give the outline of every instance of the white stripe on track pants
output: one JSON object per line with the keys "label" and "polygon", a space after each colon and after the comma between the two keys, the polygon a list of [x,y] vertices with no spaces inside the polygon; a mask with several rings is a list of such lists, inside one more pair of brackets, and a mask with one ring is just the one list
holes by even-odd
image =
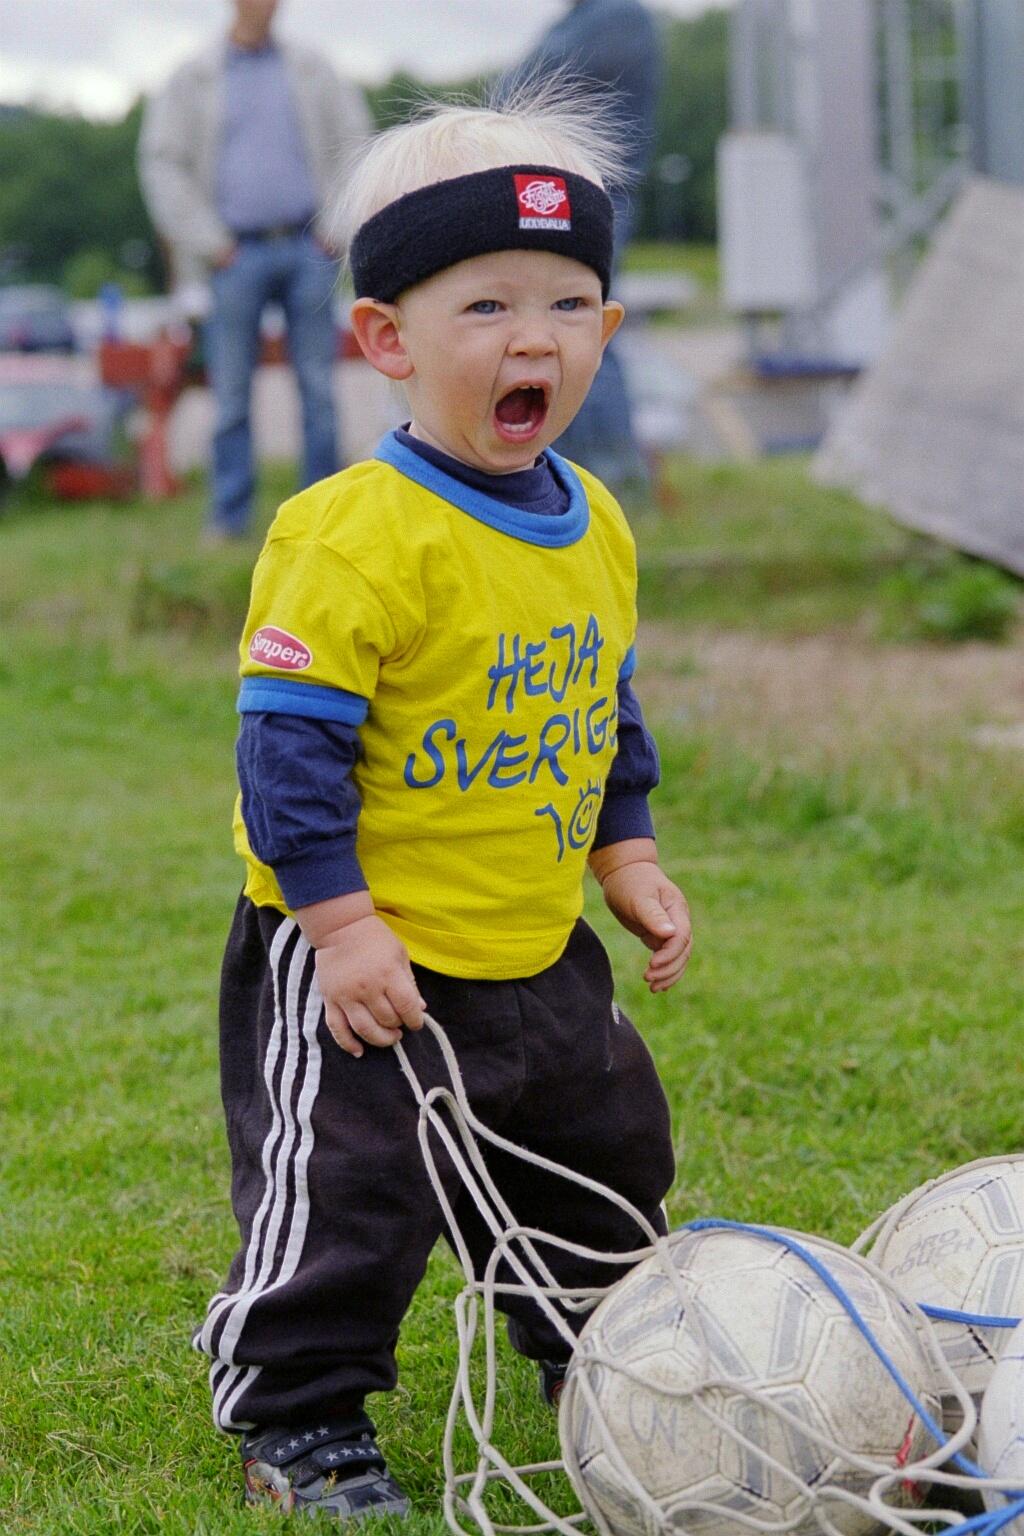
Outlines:
{"label": "white stripe on track pants", "polygon": [[[227,943],[221,991],[221,1079],[232,1165],[232,1201],[242,1240],[223,1289],[213,1298],[194,1345],[210,1357],[214,1420],[224,1430],[307,1420],[359,1407],[366,1393],[394,1387],[397,1332],[445,1222],[426,1174],[417,1139],[417,1106],[391,1050],[369,1048],[359,1060],[340,1050],[326,1030],[312,952],[293,920],[241,898]],[[415,966],[422,995],[454,1045],[471,1103],[481,1119],[511,1140],[614,1187],[664,1231],[661,1202],[673,1179],[673,1151],[666,1102],[649,1053],[627,1017],[613,1007],[611,969],[597,936],[580,921],[557,963],[524,981],[461,981]],[[634,1223],[609,1203],[501,1153],[489,1153],[488,1164],[518,1219],[598,1250],[630,1249],[642,1241]],[[515,1346],[532,1358],[565,1357],[564,1342],[525,1298],[506,1298]],[[439,1153],[439,1164],[479,1271],[491,1247],[487,1231]],[[426,1031],[404,1035],[411,1064],[425,1087],[446,1080],[437,1044]],[[607,1284],[613,1276],[606,1265],[594,1266],[552,1249],[545,1256],[564,1285]]]}

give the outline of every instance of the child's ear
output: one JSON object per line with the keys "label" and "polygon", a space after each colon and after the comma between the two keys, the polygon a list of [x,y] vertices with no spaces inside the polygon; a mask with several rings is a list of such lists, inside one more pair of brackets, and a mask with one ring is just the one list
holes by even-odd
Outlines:
{"label": "child's ear", "polygon": [[391,379],[400,381],[409,378],[414,370],[401,337],[397,306],[365,297],[355,301],[350,313],[350,321],[353,332],[364,355],[374,368]]}
{"label": "child's ear", "polygon": [[617,301],[611,300],[604,303],[602,313],[602,350],[607,344],[622,324],[625,314],[624,307]]}

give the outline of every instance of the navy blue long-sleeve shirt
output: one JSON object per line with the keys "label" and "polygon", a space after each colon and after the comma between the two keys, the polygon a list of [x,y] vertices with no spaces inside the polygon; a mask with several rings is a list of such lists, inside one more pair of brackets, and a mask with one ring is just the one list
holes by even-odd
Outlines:
{"label": "navy blue long-sleeve shirt", "polygon": [[[368,888],[356,855],[356,834],[361,805],[351,774],[360,750],[357,727],[336,722],[274,713],[243,713],[236,753],[244,822],[252,852],[272,869],[291,910]],[[641,707],[627,678],[618,684],[618,746],[607,778],[593,846],[597,848],[628,839],[654,836],[647,795],[660,779],[657,749],[643,721]],[[448,473],[495,498],[534,512],[556,514],[565,510],[566,496],[544,458],[529,469],[498,477],[476,471],[403,431],[397,434],[407,446]]]}

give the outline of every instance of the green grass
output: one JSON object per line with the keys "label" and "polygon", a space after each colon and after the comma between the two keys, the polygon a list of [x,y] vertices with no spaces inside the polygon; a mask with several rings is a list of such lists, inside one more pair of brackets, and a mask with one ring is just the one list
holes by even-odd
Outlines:
{"label": "green grass", "polygon": [[1021,583],[993,567],[983,567],[929,540],[910,533],[850,495],[812,482],[804,458],[794,456],[750,464],[709,465],[678,456],[665,466],[660,494],[662,512],[636,518],[640,556],[641,612],[689,625],[704,624],[798,635],[839,628],[854,629],[882,640],[1002,639],[1022,612]]}
{"label": "green grass", "polygon": [[651,242],[632,242],[626,253],[624,265],[627,271],[681,273],[692,277],[709,293],[717,292],[719,280],[719,257],[717,247],[713,244],[678,242]]}
{"label": "green grass", "polygon": [[[679,457],[665,464],[660,491],[661,511],[639,509],[634,517],[640,552],[641,611],[646,615],[690,626],[703,624],[792,635],[851,628],[882,641],[1000,639],[1011,630],[1022,608],[1020,583],[997,569],[980,565],[906,531],[849,495],[812,483],[802,458],[777,459],[754,465],[710,465]],[[235,640],[246,609],[252,549],[208,551],[168,544],[154,527],[120,567],[131,589],[129,621],[139,632],[173,632]]]}
{"label": "green grass", "polygon": [[[235,647],[226,609],[206,622],[188,608],[139,615],[140,586],[195,567],[200,491],[152,508],[15,508],[0,528],[0,592],[6,641],[0,662],[5,828],[0,1187],[0,1529],[12,1536],[225,1536],[280,1527],[240,1509],[234,1450],[211,1430],[204,1370],[187,1341],[233,1250],[216,1071],[215,976],[239,877],[230,847]],[[1017,759],[973,752],[951,730],[910,763],[898,732],[826,760],[737,742],[728,721],[711,714],[686,728],[662,705],[663,784],[656,806],[662,857],[690,894],[699,940],[682,989],[654,1000],[641,989],[638,947],[591,904],[616,966],[622,1001],[650,1039],[671,1099],[680,1152],[673,1218],[712,1213],[792,1224],[847,1241],[903,1190],[946,1166],[1020,1145],[1018,1080],[1024,1010],[1024,834]],[[673,466],[683,510],[640,524],[645,564],[677,554],[822,570],[806,622],[846,607],[837,569],[899,552],[901,538],[881,518],[806,485],[800,465],[722,472]],[[417,1502],[411,1536],[440,1533],[438,1451],[456,1351],[450,1306],[458,1275],[439,1252],[403,1331],[401,1389],[372,1405],[400,1476]],[[523,1362],[503,1361],[501,1443],[519,1461],[555,1454],[555,1433]],[[676,613],[678,648],[661,689],[700,685],[687,658],[691,622],[788,631],[768,596],[763,617],[730,596],[692,596]],[[239,554],[217,555],[189,587],[237,595]],[[264,517],[286,480],[268,486]]]}

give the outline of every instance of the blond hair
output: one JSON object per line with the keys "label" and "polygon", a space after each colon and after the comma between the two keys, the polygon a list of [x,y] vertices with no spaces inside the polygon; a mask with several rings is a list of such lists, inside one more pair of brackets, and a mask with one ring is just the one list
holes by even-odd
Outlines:
{"label": "blond hair", "polygon": [[335,227],[342,244],[348,248],[358,229],[376,213],[405,194],[443,180],[513,164],[544,165],[578,174],[604,187],[626,183],[625,153],[613,127],[613,97],[602,104],[563,77],[555,76],[541,82],[535,79],[520,81],[501,96],[482,103],[422,104],[411,119],[374,137],[349,168],[335,214]]}

